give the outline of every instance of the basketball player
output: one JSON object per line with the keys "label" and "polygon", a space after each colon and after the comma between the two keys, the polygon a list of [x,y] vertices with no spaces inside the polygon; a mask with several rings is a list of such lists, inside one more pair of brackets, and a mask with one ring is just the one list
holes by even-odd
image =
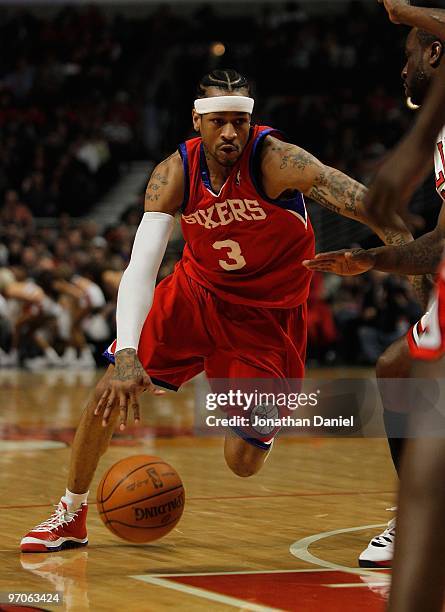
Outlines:
{"label": "basketball player", "polygon": [[[360,274],[371,269],[375,269],[391,273],[418,275],[436,272],[441,259],[445,243],[445,205],[442,205],[436,229],[407,245],[373,249],[319,254],[313,261],[304,263],[311,270],[328,271],[344,275]],[[422,334],[431,318],[436,316],[437,303],[433,302],[427,313],[412,329],[407,336],[395,342],[378,360],[376,370],[384,411],[384,420],[395,468],[399,473],[401,453],[404,447],[412,398],[409,387],[402,381],[412,375],[413,353]],[[445,64],[443,60],[444,44],[438,36],[414,27],[408,36],[406,46],[407,61],[402,73],[406,93],[415,105],[421,105],[426,97],[430,84],[435,78],[440,85],[444,76]],[[363,567],[391,567],[395,535],[395,519],[392,519],[383,533],[373,539],[359,557],[359,565]],[[445,202],[445,127],[436,139],[434,156],[437,192]],[[409,138],[413,141],[418,152],[423,152],[422,141],[418,136],[419,129],[426,131],[423,116],[417,130]],[[439,14],[434,10],[410,7],[422,16],[421,23],[426,23],[426,17]],[[445,41],[445,11],[438,11],[442,15],[439,29]],[[402,163],[411,165],[413,156],[406,149],[406,143],[402,143],[404,154],[408,156]],[[415,175],[418,181],[422,179],[424,163],[419,163]],[[389,174],[387,166],[383,170],[383,186]],[[393,380],[384,380],[402,378],[400,386],[395,385]],[[386,184],[392,193],[393,177]],[[410,176],[408,189],[413,189],[411,171]],[[404,183],[402,193],[408,193]],[[376,188],[379,192],[382,188],[382,183]],[[391,4],[388,0],[384,4]]]}
{"label": "basketball player", "polygon": [[[389,612],[416,612],[421,609],[436,612],[442,612],[445,593],[445,535],[443,518],[445,511],[445,490],[442,483],[445,466],[445,438],[419,438],[407,441],[404,458],[399,498],[398,536],[396,541]],[[395,209],[396,200],[391,198],[391,193],[410,183],[413,190],[422,178],[421,169],[425,164],[429,149],[437,143],[436,135],[445,123],[445,62],[442,62],[429,96],[411,133],[396,149],[382,168],[380,176],[371,190],[369,204],[373,207],[377,200],[390,204],[390,209]],[[428,341],[432,331],[424,337],[430,347],[429,356],[439,361],[435,363],[419,362],[415,365],[413,375],[420,377],[444,378],[445,365],[444,354],[445,350],[444,335],[445,325],[444,312],[440,305],[444,297],[444,276],[441,268],[435,296],[439,303],[437,319],[433,319],[433,348]],[[433,20],[430,14],[423,26],[444,41],[444,11],[436,8]],[[421,336],[419,344],[421,353],[417,355],[415,343],[411,345],[412,357],[424,360],[426,356]],[[391,180],[387,180],[393,162],[395,162]],[[408,191],[405,202],[409,201],[411,195]],[[403,16],[411,9],[404,8]],[[393,4],[386,0],[385,5]]]}
{"label": "basketball player", "polygon": [[[433,134],[428,130],[434,129],[434,122],[430,123],[426,121],[430,113],[422,112],[418,114],[416,129],[411,130],[402,140],[390,155],[377,174],[365,199],[365,208],[372,211],[374,219],[384,225],[388,211],[405,210],[417,186],[430,172],[431,153],[429,144],[431,140],[435,140],[439,129]],[[434,2],[427,1],[391,0],[378,0],[379,3],[383,3],[391,20],[395,23],[418,28],[430,33],[440,40],[445,41],[445,8],[433,8]],[[436,96],[432,96],[430,100],[432,109],[437,109],[437,116],[441,116],[438,100],[440,101],[440,91]]]}
{"label": "basketball player", "polygon": [[[333,211],[373,226],[371,218],[362,214],[366,188],[337,170],[326,166],[301,148],[284,142],[277,130],[250,124],[254,103],[247,79],[232,70],[212,72],[201,81],[193,111],[193,126],[199,136],[180,145],[178,151],[156,167],[146,189],[145,213],[136,234],[130,263],[120,282],[117,307],[117,339],[107,353],[111,365],[97,387],[83,415],[74,440],[67,489],[53,515],[22,538],[21,551],[51,551],[87,543],[86,520],[88,490],[101,455],[107,450],[116,422],[123,431],[131,408],[136,422],[140,420],[138,395],[146,390],[156,393],[155,385],[174,390],[203,370],[210,379],[302,379],[306,344],[306,306],[311,274],[301,263],[314,255],[314,237],[303,194]],[[273,437],[251,438],[244,431],[234,430],[226,434],[224,450],[227,465],[235,474],[246,477],[254,474],[263,466]],[[153,289],[177,211],[180,215],[186,244],[182,258],[171,275]],[[383,229],[375,229],[384,241],[413,239],[398,216],[394,215]]]}

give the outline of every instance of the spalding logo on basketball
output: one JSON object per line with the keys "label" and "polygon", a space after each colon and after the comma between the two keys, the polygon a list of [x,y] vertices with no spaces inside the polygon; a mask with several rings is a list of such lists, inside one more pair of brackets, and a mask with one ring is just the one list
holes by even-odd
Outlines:
{"label": "spalding logo on basketball", "polygon": [[183,484],[175,469],[159,457],[139,455],[123,459],[112,466],[104,475],[97,489],[97,506],[101,519],[110,531],[116,535],[131,542],[146,543],[159,539],[171,531],[179,521],[184,508],[185,496]]}

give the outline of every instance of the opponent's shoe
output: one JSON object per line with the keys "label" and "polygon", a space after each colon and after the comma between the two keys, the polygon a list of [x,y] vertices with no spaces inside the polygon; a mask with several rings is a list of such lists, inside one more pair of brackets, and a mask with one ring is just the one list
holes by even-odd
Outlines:
{"label": "opponent's shoe", "polygon": [[88,540],[86,526],[86,520],[88,508],[86,503],[82,504],[80,508],[74,512],[68,511],[66,503],[62,499],[51,517],[34,528],[21,540],[20,546],[21,552],[54,552],[69,548],[84,546],[88,544]]}
{"label": "opponent's shoe", "polygon": [[386,529],[379,535],[373,538],[365,550],[360,554],[358,562],[360,567],[366,568],[373,567],[391,568],[394,551],[395,532],[396,524],[396,520],[394,517],[388,524]]}

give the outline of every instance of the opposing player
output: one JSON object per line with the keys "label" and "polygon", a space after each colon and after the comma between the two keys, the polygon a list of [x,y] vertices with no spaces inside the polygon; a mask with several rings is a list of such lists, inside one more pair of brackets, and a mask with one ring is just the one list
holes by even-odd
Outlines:
{"label": "opposing player", "polygon": [[[32,530],[21,541],[21,551],[55,551],[65,547],[87,544],[86,519],[88,490],[101,455],[106,451],[117,421],[124,430],[129,407],[133,410],[135,421],[140,422],[138,395],[146,389],[156,393],[155,384],[174,390],[203,370],[210,379],[302,379],[306,344],[306,309],[311,273],[302,266],[302,261],[313,256],[314,237],[303,194],[338,213],[374,226],[368,215],[362,215],[366,188],[337,170],[326,166],[301,148],[284,142],[277,130],[250,124],[254,101],[250,96],[248,80],[232,70],[211,72],[201,81],[193,111],[193,127],[201,135],[180,145],[179,150],[155,168],[147,186],[145,212],[136,235],[130,262],[120,284],[117,308],[117,340],[110,348],[108,360],[115,361],[98,384],[84,412],[74,440],[67,489],[52,517]],[[259,471],[270,448],[271,438],[251,438],[242,430],[227,432],[224,449],[227,465],[238,476],[249,476]],[[182,258],[171,275],[162,281],[154,291],[156,277],[177,212],[181,212],[182,227],[186,243]],[[384,241],[413,239],[398,216],[394,215],[385,228],[376,230]]]}
{"label": "opposing player", "polygon": [[[435,128],[435,118],[441,116],[441,80],[437,80],[428,99],[423,106],[425,111],[419,113],[414,126],[389,155],[377,174],[365,199],[365,208],[372,212],[374,218],[380,223],[385,224],[388,212],[405,211],[417,185],[429,174],[431,166],[431,150],[430,143],[435,140],[439,130]],[[408,0],[378,0],[386,9],[391,20],[395,23],[418,28],[431,34],[441,41],[445,40],[445,9],[432,7],[433,2],[412,2]],[[428,121],[428,117],[433,117],[434,121]]]}
{"label": "opposing player", "polygon": [[[445,205],[442,205],[436,228],[431,232],[406,245],[365,250],[348,251],[320,254],[310,262],[306,262],[308,269],[333,272],[344,275],[360,274],[371,269],[399,274],[420,275],[436,272],[445,246]],[[378,360],[376,372],[382,397],[385,424],[392,456],[397,472],[400,468],[400,461],[407,433],[409,413],[417,406],[411,404],[413,399],[406,384],[395,385],[393,379],[406,379],[412,375],[413,360],[410,350],[418,345],[419,339],[430,324],[431,318],[437,317],[437,301],[428,306],[428,312],[410,331],[407,336],[395,342]],[[414,27],[408,36],[406,46],[407,61],[402,73],[406,93],[415,105],[422,105],[432,82],[437,76],[441,78],[445,64],[443,58],[444,44],[437,36]],[[363,567],[390,567],[392,563],[395,534],[395,519],[392,519],[383,533],[373,539],[359,557],[359,564]],[[441,198],[445,201],[445,127],[437,137],[434,158],[436,173],[436,187]],[[443,11],[442,30],[445,39],[445,11]],[[416,11],[430,11],[416,7]],[[423,178],[420,171],[418,178]],[[437,15],[433,8],[432,14]]]}

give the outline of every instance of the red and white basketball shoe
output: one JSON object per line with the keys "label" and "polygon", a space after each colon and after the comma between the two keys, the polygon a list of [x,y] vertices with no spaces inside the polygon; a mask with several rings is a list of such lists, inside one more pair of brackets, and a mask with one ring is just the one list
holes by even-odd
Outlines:
{"label": "red and white basketball shoe", "polygon": [[394,517],[388,524],[387,528],[379,535],[373,538],[365,550],[360,554],[358,562],[360,567],[365,568],[379,567],[384,568],[391,568],[393,558],[396,527],[396,520]]}
{"label": "red and white basketball shoe", "polygon": [[88,508],[87,504],[83,503],[79,509],[74,512],[69,512],[65,502],[61,500],[55,510],[51,517],[34,528],[21,540],[20,546],[21,552],[54,552],[69,548],[84,546],[88,544],[88,540],[86,526],[86,520]]}

